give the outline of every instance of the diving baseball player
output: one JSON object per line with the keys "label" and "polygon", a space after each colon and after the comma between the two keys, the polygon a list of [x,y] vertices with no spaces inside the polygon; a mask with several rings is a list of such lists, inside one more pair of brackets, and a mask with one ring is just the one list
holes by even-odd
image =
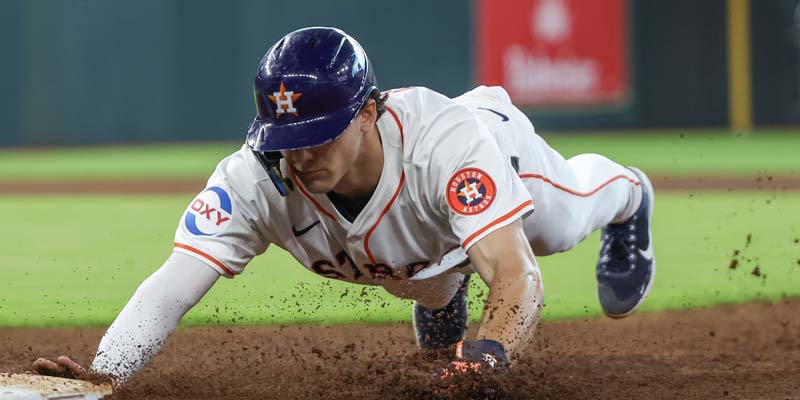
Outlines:
{"label": "diving baseball player", "polygon": [[[421,86],[380,92],[370,62],[359,43],[337,28],[315,27],[291,32],[270,48],[262,59],[255,78],[254,95],[257,113],[241,149],[220,162],[204,190],[190,202],[175,235],[174,250],[162,267],[143,282],[103,337],[91,368],[124,383],[155,356],[184,315],[222,276],[231,278],[241,273],[250,261],[274,244],[291,253],[303,266],[320,275],[357,284],[381,286],[395,296],[415,300],[413,319],[418,344],[423,350],[457,345],[452,366],[459,370],[509,366],[526,347],[535,331],[543,301],[543,288],[536,257],[569,250],[597,228],[604,231],[596,271],[600,304],[607,315],[616,319],[631,314],[646,297],[655,277],[655,264],[649,223],[655,194],[646,176],[635,168],[625,168],[598,154],[584,154],[565,160],[536,134],[532,125],[501,87],[479,87],[453,99]],[[465,342],[467,281],[474,272],[490,289],[477,339]],[[41,373],[68,374],[81,368],[63,356],[54,362],[42,358],[33,364]]]}

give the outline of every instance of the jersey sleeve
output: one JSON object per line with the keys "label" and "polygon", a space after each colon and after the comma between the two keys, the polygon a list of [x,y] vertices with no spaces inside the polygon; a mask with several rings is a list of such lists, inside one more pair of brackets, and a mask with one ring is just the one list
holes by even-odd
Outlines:
{"label": "jersey sleeve", "polygon": [[466,250],[488,234],[515,221],[533,211],[534,207],[531,197],[512,166],[510,158],[504,156],[492,134],[483,122],[479,120],[465,107],[456,104],[440,115],[432,125],[429,132],[431,151],[429,170],[433,192],[437,195],[432,198],[441,213],[445,214],[455,235],[459,238],[462,247]]}
{"label": "jersey sleeve", "polygon": [[266,251],[269,244],[262,229],[267,225],[262,222],[268,213],[266,201],[258,201],[254,180],[250,180],[243,153],[239,152],[222,161],[208,181],[206,187],[191,201],[181,218],[175,235],[174,251],[190,255],[202,261],[225,277],[231,278],[241,273],[252,258]]}

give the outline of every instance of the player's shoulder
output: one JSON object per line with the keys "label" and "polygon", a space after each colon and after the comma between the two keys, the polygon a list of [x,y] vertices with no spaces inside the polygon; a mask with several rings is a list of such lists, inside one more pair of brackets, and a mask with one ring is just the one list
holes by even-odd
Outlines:
{"label": "player's shoulder", "polygon": [[468,107],[487,102],[494,102],[506,105],[511,105],[512,103],[510,96],[506,90],[500,86],[487,86],[481,85],[455,97],[451,98],[429,88],[420,86],[399,88],[389,90],[383,93],[387,96],[387,104],[398,104],[404,107],[411,108],[427,108],[433,105],[437,105],[441,107],[443,105],[456,106],[460,105]]}
{"label": "player's shoulder", "polygon": [[250,152],[245,144],[242,147],[220,160],[215,169],[215,173],[218,173],[222,175],[233,177],[244,175],[249,178],[252,178],[254,172],[251,167],[252,165]]}
{"label": "player's shoulder", "polygon": [[430,88],[423,86],[408,86],[398,88],[390,89],[383,92],[386,96],[396,100],[412,101],[417,100],[423,100],[429,97],[435,98],[440,97],[448,98],[446,96]]}
{"label": "player's shoulder", "polygon": [[404,159],[418,165],[427,165],[434,151],[446,147],[452,152],[459,152],[451,147],[458,144],[465,145],[475,136],[482,136],[486,134],[486,127],[475,115],[469,107],[433,90],[423,87],[400,88],[387,92],[386,107],[403,127],[405,143],[404,148]]}
{"label": "player's shoulder", "polygon": [[507,91],[502,86],[487,86],[481,85],[454,98],[453,101],[468,107],[473,107],[483,105],[490,103],[501,104],[505,106],[512,106],[512,101]]}
{"label": "player's shoulder", "polygon": [[470,110],[452,99],[434,90],[423,87],[409,87],[387,91],[386,108],[398,121],[404,127],[405,141],[412,149],[420,142],[431,136],[439,136],[449,134],[464,124],[474,123],[475,119]]}
{"label": "player's shoulder", "polygon": [[254,194],[255,184],[261,181],[270,179],[247,146],[243,145],[241,148],[222,159],[217,165],[211,177],[209,178],[208,185],[215,184],[223,184],[230,189],[245,197]]}
{"label": "player's shoulder", "polygon": [[426,87],[418,86],[393,89],[384,92],[387,107],[391,109],[399,115],[403,116],[424,117],[425,115],[439,112],[444,108],[455,105],[452,99],[436,91]]}

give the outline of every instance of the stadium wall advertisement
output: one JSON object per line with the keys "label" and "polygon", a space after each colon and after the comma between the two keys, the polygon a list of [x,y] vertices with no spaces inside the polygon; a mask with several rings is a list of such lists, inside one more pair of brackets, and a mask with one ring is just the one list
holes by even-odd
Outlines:
{"label": "stadium wall advertisement", "polygon": [[[304,26],[323,25],[340,27],[358,39],[370,55],[381,89],[424,85],[452,98],[480,84],[504,85],[542,134],[562,130],[608,130],[681,127],[725,127],[729,122],[727,0],[467,0],[384,2],[379,7],[365,8],[360,0],[310,0],[301,14],[293,3],[240,0],[224,3],[207,0],[184,2],[155,0],[87,2],[53,2],[5,0],[0,1],[0,46],[4,51],[0,71],[0,146],[75,145],[83,144],[241,140],[254,114],[252,85],[255,67],[267,48],[285,33]],[[799,125],[800,116],[800,0],[750,1],[753,123],[758,127]]]}
{"label": "stadium wall advertisement", "polygon": [[489,85],[503,85],[517,104],[526,107],[605,106],[622,106],[630,99],[630,85],[628,7],[626,0],[597,0],[589,2],[578,0],[529,0],[513,2],[513,6],[500,6],[493,0],[478,0],[476,13],[477,83]]}

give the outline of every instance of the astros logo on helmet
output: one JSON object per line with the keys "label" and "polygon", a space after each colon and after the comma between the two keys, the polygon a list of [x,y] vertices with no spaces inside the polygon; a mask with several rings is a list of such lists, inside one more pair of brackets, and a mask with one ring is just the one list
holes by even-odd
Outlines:
{"label": "astros logo on helmet", "polygon": [[495,186],[494,182],[488,174],[481,170],[476,168],[466,168],[456,172],[451,178],[447,185],[447,200],[452,210],[459,214],[466,215],[472,215],[477,214],[487,209],[493,201],[495,196]]}
{"label": "astros logo on helmet", "polygon": [[303,93],[295,93],[292,91],[286,91],[284,83],[282,81],[278,92],[273,92],[273,95],[268,95],[268,97],[277,107],[276,112],[277,118],[286,113],[291,113],[297,117],[299,114],[294,106],[293,102],[299,98]]}

